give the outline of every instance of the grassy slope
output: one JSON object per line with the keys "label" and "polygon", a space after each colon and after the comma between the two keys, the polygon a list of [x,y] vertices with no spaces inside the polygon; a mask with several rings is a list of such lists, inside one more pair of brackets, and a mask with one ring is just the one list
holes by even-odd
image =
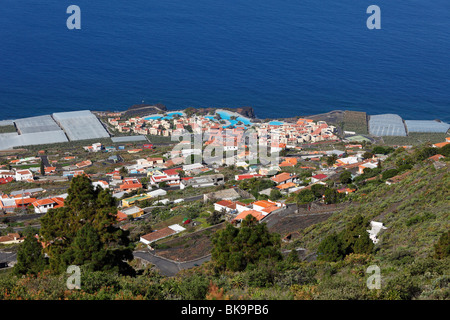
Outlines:
{"label": "grassy slope", "polygon": [[401,247],[408,248],[418,256],[425,256],[433,251],[432,245],[436,242],[441,234],[450,227],[450,178],[449,163],[447,167],[437,170],[430,164],[417,169],[413,169],[412,173],[399,183],[392,185],[380,184],[367,185],[356,194],[354,200],[359,203],[333,215],[326,221],[303,230],[301,239],[294,245],[300,245],[308,248],[315,249],[323,238],[329,233],[334,231],[339,232],[358,212],[372,220],[382,222],[388,229],[381,232],[379,236],[380,240],[378,255],[390,254]]}

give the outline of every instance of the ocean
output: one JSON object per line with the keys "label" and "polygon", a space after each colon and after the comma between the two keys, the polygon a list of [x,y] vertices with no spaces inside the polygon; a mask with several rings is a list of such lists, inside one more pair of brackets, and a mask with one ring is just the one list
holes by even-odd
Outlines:
{"label": "ocean", "polygon": [[[0,4],[0,119],[11,119],[76,110],[125,110],[134,103],[163,103],[171,110],[193,107],[231,107],[252,106],[260,119],[310,115],[339,109],[365,111],[369,114],[396,113],[407,119],[442,120],[450,123],[450,0],[412,0],[408,1],[366,0],[259,0],[235,1],[213,0],[98,0],[94,1],[80,0],[2,0]],[[381,30],[370,30],[366,27],[367,9],[373,3],[381,8]],[[68,30],[66,9],[69,5],[78,5],[81,10],[81,30]]]}

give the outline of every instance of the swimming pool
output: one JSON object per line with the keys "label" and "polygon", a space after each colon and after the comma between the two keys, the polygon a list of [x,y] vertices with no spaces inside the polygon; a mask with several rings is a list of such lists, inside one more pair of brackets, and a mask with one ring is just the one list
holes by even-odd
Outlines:
{"label": "swimming pool", "polygon": [[270,125],[280,126],[284,124],[284,122],[276,121],[273,121],[269,122],[269,126]]}
{"label": "swimming pool", "polygon": [[234,126],[235,125],[239,122],[242,122],[244,125],[249,126],[252,124],[250,120],[246,118],[239,116],[235,119],[231,120],[231,114],[225,111],[216,111],[216,113],[220,115],[221,118],[230,122],[230,125]]}
{"label": "swimming pool", "polygon": [[162,114],[161,116],[158,115],[146,117],[143,119],[146,120],[161,119],[161,118],[166,120],[174,118],[173,117],[173,115],[178,115],[182,116],[185,114],[182,112],[170,112],[165,116],[163,118]]}

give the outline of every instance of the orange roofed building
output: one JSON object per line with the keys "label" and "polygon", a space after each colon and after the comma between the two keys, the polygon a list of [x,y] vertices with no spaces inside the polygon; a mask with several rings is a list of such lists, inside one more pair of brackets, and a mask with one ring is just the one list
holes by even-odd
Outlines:
{"label": "orange roofed building", "polygon": [[261,221],[262,220],[267,216],[260,212],[255,210],[246,210],[237,215],[232,221],[232,222],[237,224],[238,223],[242,222],[248,215],[251,215],[256,218],[257,221]]}
{"label": "orange roofed building", "polygon": [[47,213],[49,209],[64,207],[64,198],[58,197],[53,197],[55,198],[50,198],[38,200],[34,201],[32,204],[34,207],[35,213]]}
{"label": "orange roofed building", "polygon": [[283,172],[271,178],[271,180],[277,183],[278,184],[282,184],[290,182],[294,182],[297,176],[295,175],[291,175],[291,174],[287,172]]}
{"label": "orange roofed building", "polygon": [[445,142],[436,143],[432,145],[433,147],[437,148],[441,148],[449,144],[450,144],[450,142],[449,141],[445,141]]}
{"label": "orange roofed building", "polygon": [[297,158],[293,157],[286,157],[288,158],[284,158],[283,162],[282,162],[278,165],[281,167],[292,167],[296,165],[297,165]]}
{"label": "orange roofed building", "polygon": [[132,191],[137,190],[142,188],[142,185],[138,179],[134,178],[126,178],[120,186],[120,190],[123,191]]}

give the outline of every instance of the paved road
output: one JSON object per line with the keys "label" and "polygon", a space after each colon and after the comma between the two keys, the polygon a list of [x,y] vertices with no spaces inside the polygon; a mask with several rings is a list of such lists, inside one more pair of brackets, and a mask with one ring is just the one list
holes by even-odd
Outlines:
{"label": "paved road", "polygon": [[0,251],[0,264],[2,263],[16,261],[17,259],[17,254],[12,252],[4,252]]}
{"label": "paved road", "polygon": [[203,195],[201,194],[202,195],[195,196],[184,198],[184,201],[187,202],[201,200],[203,199]]}
{"label": "paved road", "polygon": [[160,270],[163,275],[168,276],[172,276],[176,275],[179,271],[183,269],[188,269],[200,265],[205,262],[211,259],[211,256],[209,256],[195,260],[187,262],[178,262],[163,258],[155,255],[149,251],[133,251],[134,256],[140,258],[149,262],[153,264]]}
{"label": "paved road", "polygon": [[29,220],[36,219],[41,217],[46,214],[42,213],[38,213],[40,214],[32,214],[14,215],[7,215],[9,216],[0,215],[0,220],[5,219],[6,219],[10,222],[15,222]]}
{"label": "paved road", "polygon": [[50,164],[48,160],[48,157],[44,155],[45,156],[40,156],[41,160],[44,164],[45,167],[50,167]]}

